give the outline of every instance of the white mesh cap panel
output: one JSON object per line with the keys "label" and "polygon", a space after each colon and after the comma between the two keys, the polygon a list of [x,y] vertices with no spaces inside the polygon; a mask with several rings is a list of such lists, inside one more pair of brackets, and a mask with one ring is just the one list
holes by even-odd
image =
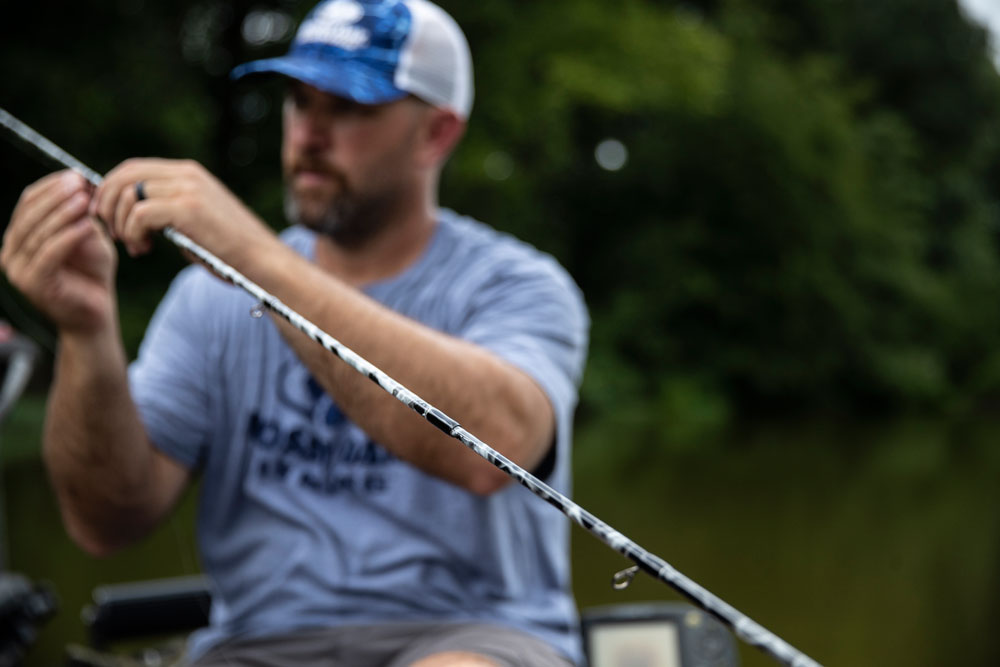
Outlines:
{"label": "white mesh cap panel", "polygon": [[468,118],[472,105],[474,92],[470,49],[463,33],[455,21],[442,9],[426,0],[404,0],[412,15],[413,22],[409,37],[403,47],[395,77],[395,85],[434,105],[450,108],[463,118]]}

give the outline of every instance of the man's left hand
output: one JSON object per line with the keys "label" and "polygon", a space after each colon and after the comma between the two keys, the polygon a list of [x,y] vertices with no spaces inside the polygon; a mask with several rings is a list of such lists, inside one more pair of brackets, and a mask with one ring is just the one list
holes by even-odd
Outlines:
{"label": "man's left hand", "polygon": [[[228,263],[238,265],[243,254],[255,241],[275,238],[269,229],[233,194],[198,162],[145,158],[127,160],[113,169],[96,192],[91,205],[91,212],[105,222],[113,237],[122,242],[130,255],[135,256],[150,251],[154,233],[171,226]],[[140,202],[136,185],[141,182],[144,198]]]}

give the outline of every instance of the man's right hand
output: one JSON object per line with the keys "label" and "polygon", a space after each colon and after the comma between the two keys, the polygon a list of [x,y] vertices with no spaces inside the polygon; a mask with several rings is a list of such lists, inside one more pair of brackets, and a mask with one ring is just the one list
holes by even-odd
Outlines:
{"label": "man's right hand", "polygon": [[10,282],[55,323],[61,333],[86,335],[107,326],[115,318],[114,279],[117,257],[113,244],[105,231],[87,212],[93,189],[81,175],[71,171],[61,171],[45,177],[25,189],[14,210],[0,249],[0,263]]}

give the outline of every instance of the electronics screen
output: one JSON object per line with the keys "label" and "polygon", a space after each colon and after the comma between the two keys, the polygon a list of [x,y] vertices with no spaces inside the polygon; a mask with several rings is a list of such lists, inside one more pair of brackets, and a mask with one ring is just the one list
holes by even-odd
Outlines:
{"label": "electronics screen", "polygon": [[665,620],[629,623],[617,623],[594,627],[589,636],[589,653],[593,664],[605,667],[681,667],[681,655],[677,628],[672,622]]}

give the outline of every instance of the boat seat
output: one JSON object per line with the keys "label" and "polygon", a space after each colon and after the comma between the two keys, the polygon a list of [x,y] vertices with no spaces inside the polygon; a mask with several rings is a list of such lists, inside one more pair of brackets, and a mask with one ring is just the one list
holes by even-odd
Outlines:
{"label": "boat seat", "polygon": [[[581,632],[590,667],[736,667],[739,663],[737,648],[731,634],[722,623],[692,605],[678,602],[647,602],[618,604],[581,609]],[[98,586],[93,592],[93,602],[85,607],[82,615],[94,650],[106,651],[119,642],[155,637],[181,636],[208,623],[211,596],[206,577],[191,576]],[[97,653],[78,648],[70,657],[70,667],[86,667],[103,664],[94,657]],[[146,664],[170,664],[169,655],[154,657],[148,647],[142,654]],[[168,653],[177,653],[176,641],[162,650]]]}

